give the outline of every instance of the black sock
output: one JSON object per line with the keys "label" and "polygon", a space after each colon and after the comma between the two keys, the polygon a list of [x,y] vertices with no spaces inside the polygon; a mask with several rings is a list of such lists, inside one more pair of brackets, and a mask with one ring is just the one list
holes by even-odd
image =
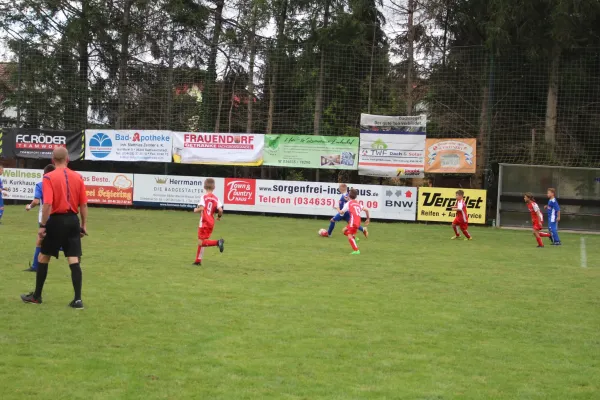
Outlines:
{"label": "black sock", "polygon": [[74,300],[81,300],[82,278],[82,271],[79,263],[75,263],[77,264],[70,264],[71,273],[73,286],[74,288],[75,295]]}
{"label": "black sock", "polygon": [[34,294],[35,299],[36,298],[41,298],[44,284],[47,276],[48,270],[48,263],[38,263],[38,266],[36,274],[36,286]]}

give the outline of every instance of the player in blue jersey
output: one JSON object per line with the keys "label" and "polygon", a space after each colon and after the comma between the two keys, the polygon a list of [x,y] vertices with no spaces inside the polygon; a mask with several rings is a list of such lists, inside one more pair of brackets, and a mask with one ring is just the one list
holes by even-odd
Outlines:
{"label": "player in blue jersey", "polygon": [[549,200],[547,205],[544,207],[547,211],[548,215],[548,225],[551,235],[552,244],[556,246],[561,245],[560,239],[558,233],[558,223],[560,220],[560,207],[555,197],[556,195],[556,189],[550,187],[547,191],[547,195]]}
{"label": "player in blue jersey", "polygon": [[[340,183],[339,189],[341,196],[339,200],[337,205],[334,207],[337,211],[335,215],[331,218],[329,227],[327,233],[327,237],[331,236],[335,228],[336,222],[343,221],[349,222],[350,218],[350,213],[346,212],[342,214],[341,211],[349,200],[349,196],[348,187],[345,183]],[[368,237],[368,233],[367,229],[362,226],[358,228],[363,233],[365,237]]]}
{"label": "player in blue jersey", "polygon": [[6,190],[3,185],[2,177],[4,172],[4,169],[2,164],[0,164],[0,224],[2,223],[2,219],[4,211],[4,205],[3,196],[9,194]]}
{"label": "player in blue jersey", "polygon": [[[38,223],[41,224],[42,218],[42,206],[44,203],[43,199],[43,195],[42,182],[36,183],[35,189],[34,198],[32,202],[26,206],[26,211],[29,211],[39,205],[39,212]],[[38,259],[41,249],[41,239],[38,234],[36,241],[36,246],[32,263],[30,263],[30,267],[24,271],[32,272],[36,272],[38,265]],[[43,176],[55,170],[55,166],[49,163],[44,169]]]}

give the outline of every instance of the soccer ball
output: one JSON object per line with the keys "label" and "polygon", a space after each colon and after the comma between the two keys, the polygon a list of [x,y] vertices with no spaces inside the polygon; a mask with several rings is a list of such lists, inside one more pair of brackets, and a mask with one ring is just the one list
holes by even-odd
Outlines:
{"label": "soccer ball", "polygon": [[318,231],[318,235],[322,237],[328,237],[328,231],[325,229],[321,229]]}

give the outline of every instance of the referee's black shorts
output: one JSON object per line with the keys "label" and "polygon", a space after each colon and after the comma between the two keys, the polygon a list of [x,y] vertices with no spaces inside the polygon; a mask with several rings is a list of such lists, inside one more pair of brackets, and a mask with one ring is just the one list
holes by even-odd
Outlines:
{"label": "referee's black shorts", "polygon": [[77,214],[70,213],[68,214],[54,214],[50,216],[46,224],[46,235],[43,240],[41,246],[41,254],[58,258],[59,252],[62,247],[65,257],[82,257],[81,238],[81,233],[80,222]]}

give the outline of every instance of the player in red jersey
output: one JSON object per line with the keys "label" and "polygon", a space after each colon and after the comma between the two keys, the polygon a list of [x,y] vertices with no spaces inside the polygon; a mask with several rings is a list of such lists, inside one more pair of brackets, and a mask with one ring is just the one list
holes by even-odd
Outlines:
{"label": "player in red jersey", "polygon": [[465,240],[472,240],[472,238],[468,231],[468,212],[466,203],[464,199],[464,191],[459,189],[456,193],[456,205],[450,208],[450,211],[455,211],[456,215],[452,225],[455,235],[450,239],[458,239],[460,236],[458,229],[459,227],[465,237]]}
{"label": "player in red jersey", "polygon": [[223,207],[220,201],[213,193],[215,186],[215,181],[211,178],[205,179],[204,186],[205,194],[203,194],[198,205],[194,210],[195,213],[201,213],[201,216],[198,231],[198,244],[196,258],[193,265],[200,266],[202,262],[202,258],[205,247],[211,247],[218,246],[221,253],[224,251],[224,239],[214,240],[210,240],[210,237],[213,231],[215,222],[214,215],[216,212],[219,221],[223,214]]}
{"label": "player in red jersey", "polygon": [[551,234],[546,232],[542,232],[543,226],[543,215],[535,201],[534,197],[532,193],[529,192],[524,194],[524,200],[528,208],[531,215],[533,231],[533,234],[536,238],[538,244],[537,248],[543,248],[544,246],[541,237],[547,237],[551,238]]}
{"label": "player in red jersey", "polygon": [[366,215],[365,226],[369,225],[370,221],[370,214],[368,209],[362,207],[360,203],[356,201],[359,192],[355,189],[351,189],[349,193],[350,202],[349,200],[340,211],[340,215],[344,215],[347,211],[350,216],[348,223],[343,232],[348,238],[350,244],[353,250],[352,255],[360,255],[360,251],[357,245],[355,236],[361,225],[361,213],[364,211]]}

